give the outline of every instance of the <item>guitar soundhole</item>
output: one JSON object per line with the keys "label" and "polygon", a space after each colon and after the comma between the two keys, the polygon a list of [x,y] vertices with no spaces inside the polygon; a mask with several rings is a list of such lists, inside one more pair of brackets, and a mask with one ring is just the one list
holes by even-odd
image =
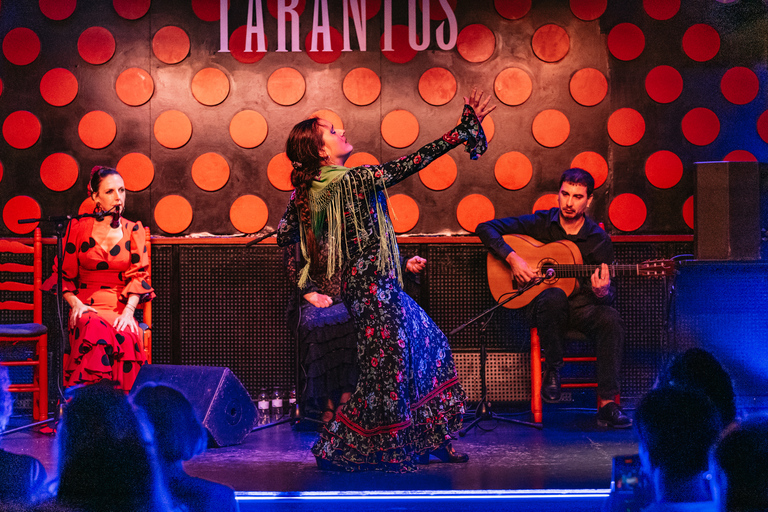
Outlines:
{"label": "guitar soundhole", "polygon": [[[549,269],[555,269],[557,262],[554,260],[549,258],[540,261],[539,268],[540,275],[544,276]],[[552,283],[556,281],[558,277],[556,273],[555,276],[549,279],[547,279],[543,282]]]}

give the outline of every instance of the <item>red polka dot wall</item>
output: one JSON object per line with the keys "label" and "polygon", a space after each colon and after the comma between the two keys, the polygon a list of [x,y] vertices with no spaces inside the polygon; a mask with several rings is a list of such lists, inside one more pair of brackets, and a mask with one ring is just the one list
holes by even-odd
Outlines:
{"label": "red polka dot wall", "polygon": [[[77,213],[92,208],[85,187],[93,165],[113,165],[123,174],[128,192],[127,217],[145,222],[157,236],[252,233],[277,225],[292,190],[284,144],[292,125],[315,114],[344,129],[354,148],[348,166],[390,161],[439,137],[458,122],[464,97],[474,86],[490,95],[498,107],[482,124],[491,145],[484,157],[474,162],[458,149],[389,190],[390,212],[397,232],[405,234],[469,234],[481,221],[555,206],[560,172],[573,165],[587,169],[597,181],[591,214],[613,234],[691,234],[694,223],[692,203],[694,162],[725,160],[768,161],[767,62],[760,51],[763,35],[744,20],[768,16],[766,3],[705,0],[565,0],[559,3],[524,0],[418,2],[414,12],[405,0],[349,0],[347,12],[338,1],[300,1],[280,27],[280,2],[273,0],[228,0],[223,20],[219,0],[33,0],[0,3],[0,123],[0,203],[3,213],[0,236],[29,233],[36,225],[18,223],[19,219]],[[262,14],[248,27],[249,2]]]}

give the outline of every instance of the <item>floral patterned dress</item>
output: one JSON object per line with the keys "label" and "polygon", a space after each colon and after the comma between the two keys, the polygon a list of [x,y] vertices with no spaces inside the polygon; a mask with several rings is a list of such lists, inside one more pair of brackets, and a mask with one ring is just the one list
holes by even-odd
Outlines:
{"label": "floral patterned dress", "polygon": [[[322,433],[312,449],[314,456],[330,461],[335,467],[351,471],[377,469],[399,472],[414,471],[417,456],[446,445],[449,434],[461,428],[465,396],[458,379],[447,338],[421,308],[401,288],[396,269],[382,273],[377,262],[382,237],[379,233],[375,202],[386,204],[384,189],[414,174],[451,149],[468,140],[467,150],[479,155],[487,144],[478,120],[470,106],[465,106],[462,123],[439,139],[398,160],[375,166],[363,166],[351,169],[347,172],[354,191],[353,200],[343,205],[345,219],[361,208],[371,212],[365,230],[368,236],[361,236],[361,226],[345,221],[342,275],[342,298],[354,320],[358,333],[358,384],[351,398]],[[278,244],[284,246],[300,241],[299,218],[292,198],[278,228]],[[374,179],[375,187],[365,189],[370,176]]]}
{"label": "floral patterned dress", "polygon": [[[72,292],[86,305],[93,307],[98,312],[88,312],[82,315],[75,326],[69,330],[69,346],[64,355],[64,383],[66,387],[97,382],[103,379],[110,379],[119,382],[123,391],[130,391],[140,368],[146,361],[141,333],[134,333],[128,330],[117,331],[112,325],[115,320],[123,311],[130,294],[138,294],[142,303],[151,300],[156,295],[146,280],[149,263],[145,240],[146,232],[140,222],[135,223],[124,219],[120,220],[123,235],[119,242],[107,250],[96,243],[92,236],[94,221],[93,217],[71,221],[66,237],[62,267],[63,273],[63,290]],[[56,292],[58,262],[54,262],[53,275],[43,283],[42,289]]]}

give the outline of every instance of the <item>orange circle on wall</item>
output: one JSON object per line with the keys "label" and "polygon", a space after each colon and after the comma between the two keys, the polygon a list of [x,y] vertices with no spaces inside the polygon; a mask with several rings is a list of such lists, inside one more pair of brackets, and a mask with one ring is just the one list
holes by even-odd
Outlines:
{"label": "orange circle on wall", "polygon": [[381,92],[381,80],[375,72],[367,68],[355,68],[345,76],[341,86],[344,95],[352,104],[361,106],[368,105],[374,102]]}
{"label": "orange circle on wall", "polygon": [[570,46],[570,39],[565,29],[555,24],[546,24],[537,29],[532,38],[532,49],[535,55],[541,60],[545,62],[557,62],[563,59],[568,53]]}
{"label": "orange circle on wall", "polygon": [[[191,4],[193,11],[197,17],[203,21],[210,22],[220,20],[220,0],[191,0]],[[230,9],[230,0],[226,3],[228,4],[227,8]]]}
{"label": "orange circle on wall", "polygon": [[95,149],[101,149],[106,147],[114,141],[116,134],[116,125],[114,120],[108,113],[101,111],[91,111],[83,116],[79,123],[78,130],[79,137],[86,146]]}
{"label": "orange circle on wall", "polygon": [[293,190],[293,186],[291,183],[291,173],[293,169],[291,163],[286,154],[283,152],[274,156],[269,162],[267,170],[267,175],[270,182],[276,189],[283,191]]}
{"label": "orange circle on wall", "polygon": [[756,128],[759,135],[763,141],[768,143],[768,111],[764,111],[759,117],[756,123]]}
{"label": "orange circle on wall", "polygon": [[191,173],[194,183],[203,190],[210,191],[216,191],[225,186],[230,176],[230,167],[226,160],[219,154],[213,152],[209,152],[198,156],[192,166]]}
{"label": "orange circle on wall", "polygon": [[121,101],[130,106],[139,106],[149,101],[154,91],[154,83],[152,78],[148,72],[140,68],[129,68],[122,72],[118,77],[115,84],[116,92]]}
{"label": "orange circle on wall", "polygon": [[264,52],[257,51],[259,47],[258,44],[259,36],[254,34],[252,38],[252,45],[250,53],[245,51],[247,26],[241,26],[234,30],[230,37],[229,44],[230,55],[238,61],[242,63],[249,64],[257,62],[263,58],[267,54],[268,46],[268,41],[265,34],[263,38],[263,43]]}
{"label": "orange circle on wall", "polygon": [[667,20],[673,17],[679,11],[681,2],[678,0],[643,0],[643,5],[646,12],[651,18],[658,20]]}
{"label": "orange circle on wall", "polygon": [[595,184],[594,186],[596,190],[605,183],[608,173],[608,165],[605,159],[598,153],[589,151],[585,151],[577,155],[571,162],[571,167],[584,169],[593,177]]}
{"label": "orange circle on wall", "polygon": [[755,155],[748,151],[744,150],[734,150],[725,155],[722,160],[732,162],[759,162]]}
{"label": "orange circle on wall", "polygon": [[532,212],[543,210],[549,210],[552,208],[558,207],[558,194],[546,194],[538,198],[535,202],[532,208]]}
{"label": "orange circle on wall", "polygon": [[394,110],[386,115],[382,121],[381,126],[381,134],[386,143],[395,148],[404,148],[409,146],[415,142],[419,133],[419,124],[417,118],[410,112],[406,110]]}
{"label": "orange circle on wall", "polygon": [[467,26],[459,32],[457,39],[456,48],[458,52],[463,58],[469,62],[477,63],[486,61],[492,56],[495,50],[496,42],[494,33],[487,27],[481,24],[472,24]]}
{"label": "orange circle on wall", "polygon": [[532,125],[532,133],[537,142],[543,146],[552,148],[563,144],[568,138],[570,131],[570,124],[567,117],[560,111],[553,109],[549,109],[541,112],[534,118]]}
{"label": "orange circle on wall", "polygon": [[329,51],[325,51],[324,37],[320,33],[317,37],[317,50],[311,51],[313,35],[313,31],[310,31],[305,39],[305,44],[306,54],[315,62],[322,64],[329,64],[335,61],[341,56],[343,44],[342,34],[334,27],[330,27],[330,45],[331,47]]}
{"label": "orange circle on wall", "polygon": [[388,206],[389,213],[395,233],[404,233],[410,231],[418,222],[420,213],[417,203],[410,196],[403,194],[396,194],[389,197]]}
{"label": "orange circle on wall", "polygon": [[2,47],[3,53],[8,61],[16,65],[27,65],[33,62],[39,56],[41,45],[39,38],[35,32],[30,29],[23,27],[18,27],[10,30],[3,39]]}
{"label": "orange circle on wall", "polygon": [[661,150],[650,155],[646,161],[645,168],[646,177],[651,184],[657,188],[666,189],[670,188],[678,184],[683,175],[683,165],[681,160],[675,153],[665,150]]}
{"label": "orange circle on wall", "polygon": [[604,74],[595,68],[583,68],[576,72],[572,77],[569,86],[571,95],[576,102],[585,106],[594,106],[600,103],[606,97],[608,89],[608,83]]}
{"label": "orange circle on wall", "polygon": [[451,101],[455,97],[457,89],[456,79],[450,71],[444,68],[438,67],[434,67],[424,72],[419,79],[418,88],[420,94],[423,100],[429,104],[437,106],[444,105]]}
{"label": "orange circle on wall", "polygon": [[39,0],[39,6],[42,13],[50,19],[58,21],[66,19],[74,12],[76,5],[76,0]]}
{"label": "orange circle on wall", "polygon": [[3,209],[3,219],[7,228],[14,233],[19,234],[24,234],[32,232],[38,225],[38,223],[20,224],[17,222],[22,219],[41,218],[41,207],[33,198],[26,196],[16,196],[7,201]]}
{"label": "orange circle on wall", "polygon": [[416,56],[417,51],[410,47],[409,40],[408,27],[404,25],[392,25],[391,40],[392,50],[385,50],[385,34],[382,34],[380,41],[380,50],[382,55],[392,62],[400,64],[409,62]]}
{"label": "orange circle on wall", "polygon": [[645,37],[641,29],[632,23],[622,23],[615,26],[608,35],[607,41],[609,50],[614,57],[620,60],[627,61],[632,60],[640,56],[644,49],[645,41]]}
{"label": "orange circle on wall", "polygon": [[529,74],[525,71],[519,68],[506,68],[499,73],[494,82],[494,91],[499,100],[507,105],[516,106],[525,102],[530,96],[532,92],[532,81]]}
{"label": "orange circle on wall", "polygon": [[735,67],[726,71],[721,80],[721,90],[726,99],[733,104],[742,105],[749,103],[757,97],[759,90],[759,81],[755,73],[751,70],[745,67]]}
{"label": "orange circle on wall", "polygon": [[45,158],[41,165],[40,172],[41,179],[44,185],[51,190],[56,191],[63,191],[69,189],[76,183],[79,173],[79,167],[77,161],[70,155],[63,153],[54,153]]}
{"label": "orange circle on wall", "polygon": [[148,11],[150,7],[150,0],[113,0],[113,5],[117,14],[123,18],[130,20],[135,20],[144,16]]}
{"label": "orange circle on wall", "polygon": [[27,111],[17,111],[8,115],[3,124],[3,136],[8,144],[17,149],[25,149],[30,147],[36,143],[40,136],[41,132],[41,124],[35,115]]}
{"label": "orange circle on wall", "polygon": [[617,196],[611,203],[609,210],[609,217],[613,226],[622,231],[633,231],[639,229],[645,221],[647,216],[647,209],[643,200],[635,194],[625,193]]}
{"label": "orange circle on wall", "polygon": [[520,19],[527,15],[531,7],[531,0],[494,0],[494,6],[498,14],[503,17],[510,20],[515,20]]}
{"label": "orange circle on wall", "polygon": [[306,88],[306,84],[304,78],[300,72],[295,69],[289,67],[285,67],[275,70],[270,76],[267,83],[267,88],[269,96],[279,105],[288,106],[297,103],[304,95]]}
{"label": "orange circle on wall", "polygon": [[104,64],[111,59],[115,52],[116,45],[115,40],[110,31],[102,27],[90,27],[81,33],[78,39],[78,51],[82,59],[91,64],[96,65]]}
{"label": "orange circle on wall", "polygon": [[449,154],[444,154],[436,159],[419,172],[420,179],[427,188],[437,191],[444,190],[451,186],[455,181],[457,176],[457,164]]}
{"label": "orange circle on wall", "polygon": [[68,70],[61,68],[54,68],[45,73],[40,83],[40,89],[41,95],[46,102],[54,106],[63,106],[72,102],[78,94],[78,82],[75,76]]}
{"label": "orange circle on wall", "polygon": [[95,203],[89,195],[82,202],[78,210],[79,215],[87,213],[93,213],[95,208]]}
{"label": "orange circle on wall", "polygon": [[320,119],[324,120],[330,123],[336,129],[344,129],[344,125],[341,117],[331,110],[324,109],[313,112],[310,117],[316,117]]}
{"label": "orange circle on wall", "polygon": [[346,75],[343,81],[342,88],[345,97],[352,103],[359,106],[363,106],[371,104],[379,97],[381,89],[381,81],[377,74],[373,71],[367,68],[360,67],[352,70]]}
{"label": "orange circle on wall", "polygon": [[193,217],[193,211],[191,205],[184,197],[177,195],[169,195],[162,198],[157,204],[154,210],[154,216],[157,226],[162,230],[170,234],[177,234],[187,229],[191,224]]}
{"label": "orange circle on wall", "polygon": [[197,101],[204,105],[213,106],[220,104],[226,99],[230,91],[230,83],[226,74],[217,68],[208,67],[203,69],[196,73],[192,81],[191,87],[193,95]]}
{"label": "orange circle on wall", "polygon": [[682,209],[682,215],[685,223],[690,229],[694,229],[694,197],[690,196],[684,203]]}
{"label": "orange circle on wall", "polygon": [[491,115],[489,114],[482,121],[481,125],[486,136],[487,141],[490,143],[495,135],[495,124]]}
{"label": "orange circle on wall", "polygon": [[254,195],[244,195],[237,198],[233,203],[230,209],[230,220],[235,229],[243,233],[255,233],[263,229],[267,222],[269,212],[266,203],[260,198]]}
{"label": "orange circle on wall", "polygon": [[460,202],[457,208],[457,219],[461,227],[469,232],[474,232],[479,223],[491,220],[495,217],[495,210],[491,201],[485,196],[481,194],[472,194],[463,198]]}
{"label": "orange circle on wall", "polygon": [[584,21],[593,21],[600,17],[605,11],[607,7],[607,0],[570,0],[570,7],[573,14],[578,18]]}
{"label": "orange circle on wall", "polygon": [[645,122],[643,116],[637,111],[631,108],[621,108],[612,113],[607,124],[608,133],[612,140],[616,143],[623,146],[630,146],[635,144],[641,140],[645,131]]}
{"label": "orange circle on wall", "polygon": [[713,58],[719,51],[721,42],[718,32],[712,27],[706,24],[695,24],[687,29],[683,36],[682,43],[683,49],[688,57],[698,62],[704,62]]}
{"label": "orange circle on wall", "polygon": [[659,103],[669,103],[676,100],[682,92],[683,88],[683,80],[681,75],[675,68],[665,65],[655,67],[646,75],[645,86],[647,92],[650,98]]}
{"label": "orange circle on wall", "polygon": [[182,29],[176,26],[166,26],[157,31],[152,41],[153,54],[162,62],[168,64],[175,64],[184,60],[189,54],[191,45],[188,34]]}
{"label": "orange circle on wall", "polygon": [[154,167],[149,157],[143,154],[134,152],[124,155],[117,164],[116,169],[123,177],[125,186],[127,190],[136,192],[146,189],[152,182],[154,178]]}
{"label": "orange circle on wall", "polygon": [[166,148],[175,149],[182,147],[190,140],[192,133],[192,125],[190,120],[183,112],[176,110],[169,110],[160,114],[157,118],[154,124],[154,134],[157,141]]}
{"label": "orange circle on wall", "polygon": [[347,160],[344,165],[350,168],[359,166],[364,165],[379,165],[378,159],[369,153],[363,152],[356,152],[351,155]]}
{"label": "orange circle on wall", "polygon": [[244,148],[253,148],[258,146],[264,142],[268,133],[268,127],[265,117],[258,112],[251,110],[245,110],[237,113],[232,119],[229,128],[230,134],[234,142],[238,145]]}
{"label": "orange circle on wall", "polygon": [[688,141],[695,145],[702,146],[712,143],[718,136],[720,129],[720,123],[717,115],[712,111],[706,108],[701,107],[690,110],[684,117],[681,125],[683,134]]}
{"label": "orange circle on wall", "polygon": [[495,164],[494,171],[495,178],[500,185],[506,189],[511,190],[518,190],[524,188],[530,181],[532,177],[532,165],[529,159],[522,153],[516,151],[512,151],[501,155]]}

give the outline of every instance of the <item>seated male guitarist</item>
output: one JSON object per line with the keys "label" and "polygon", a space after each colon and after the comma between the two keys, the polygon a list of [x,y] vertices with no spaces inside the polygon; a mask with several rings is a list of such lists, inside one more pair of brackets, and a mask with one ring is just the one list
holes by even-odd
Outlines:
{"label": "seated male guitarist", "polygon": [[573,168],[565,171],[561,177],[557,208],[522,216],[491,220],[478,225],[476,232],[488,249],[508,264],[514,280],[521,284],[529,282],[539,274],[538,268],[533,268],[506,243],[502,236],[509,234],[527,235],[544,244],[564,240],[573,242],[581,253],[584,265],[600,265],[591,276],[578,279],[578,285],[569,298],[562,289],[555,287],[546,288],[526,306],[526,315],[533,326],[537,327],[543,350],[546,356],[546,367],[541,392],[543,400],[549,403],[559,402],[561,396],[559,371],[563,364],[563,339],[569,329],[580,331],[597,342],[598,424],[618,428],[629,428],[632,421],[613,400],[620,390],[619,380],[625,329],[619,314],[612,306],[616,289],[612,286],[607,263],[613,262],[614,254],[611,239],[598,224],[585,215],[593,199],[594,178],[583,169]]}

